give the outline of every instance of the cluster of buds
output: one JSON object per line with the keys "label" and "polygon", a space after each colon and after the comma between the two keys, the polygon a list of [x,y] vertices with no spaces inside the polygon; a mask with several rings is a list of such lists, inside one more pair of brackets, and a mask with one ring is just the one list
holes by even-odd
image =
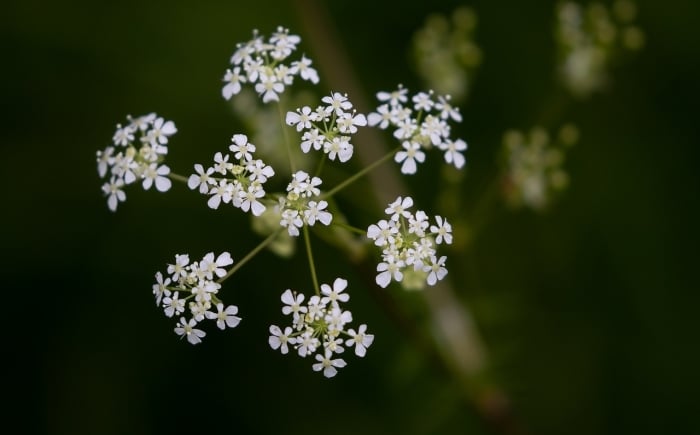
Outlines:
{"label": "cluster of buds", "polygon": [[566,148],[571,146],[578,140],[578,130],[572,124],[567,124],[560,129],[557,141],[552,142],[547,131],[541,127],[533,127],[528,134],[515,130],[510,130],[504,134],[503,182],[504,192],[507,202],[514,207],[524,206],[537,210],[542,210],[550,203],[554,195],[568,186],[568,176],[563,167]]}
{"label": "cluster of buds", "polygon": [[452,12],[450,18],[440,14],[431,14],[426,20],[424,26],[415,33],[412,46],[414,59],[418,73],[429,87],[442,94],[450,94],[457,101],[463,101],[468,94],[475,71],[481,62],[482,56],[481,51],[474,41],[474,32],[476,28],[477,20],[476,14],[470,7],[460,6]]}
{"label": "cluster of buds", "polygon": [[636,17],[636,5],[630,0],[616,0],[611,9],[598,2],[590,3],[586,8],[572,1],[565,1],[558,4],[556,18],[557,16],[556,37],[560,54],[560,71],[564,84],[574,96],[585,97],[602,88],[608,80],[608,71],[611,61],[619,50],[638,50],[644,45],[644,33],[632,23]]}

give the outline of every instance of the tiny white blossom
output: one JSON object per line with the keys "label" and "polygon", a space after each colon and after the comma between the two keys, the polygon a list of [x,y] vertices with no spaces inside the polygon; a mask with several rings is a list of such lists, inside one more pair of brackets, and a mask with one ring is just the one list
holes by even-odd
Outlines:
{"label": "tiny white blossom", "polygon": [[185,303],[184,299],[179,299],[179,292],[175,291],[171,296],[166,296],[163,300],[164,312],[167,317],[171,317],[174,315],[180,314],[184,311],[185,307]]}
{"label": "tiny white blossom", "polygon": [[327,202],[322,200],[317,203],[316,201],[309,201],[308,205],[308,209],[304,210],[304,216],[305,220],[308,225],[313,226],[317,220],[326,225],[330,225],[332,218],[332,214],[326,211],[325,210],[328,204]]}
{"label": "tiny white blossom", "polygon": [[201,164],[195,164],[194,167],[196,173],[189,176],[188,183],[188,187],[193,190],[199,188],[199,193],[205,194],[209,192],[210,186],[216,183],[214,178],[210,177],[214,172],[214,168],[207,168],[206,172]]}
{"label": "tiny white blossom", "polygon": [[328,378],[334,377],[337,373],[336,367],[339,368],[345,367],[347,365],[343,359],[335,359],[331,360],[332,352],[327,352],[323,355],[317,353],[315,359],[320,362],[312,365],[313,371],[319,371],[323,370],[324,376]]}
{"label": "tiny white blossom", "polygon": [[435,240],[437,244],[443,243],[443,239],[446,244],[452,244],[452,229],[451,225],[447,221],[447,220],[438,215],[435,218],[437,225],[430,226],[430,231],[437,235]]}
{"label": "tiny white blossom", "polygon": [[222,95],[226,100],[230,100],[232,96],[238,94],[241,90],[241,84],[247,82],[245,75],[241,75],[240,67],[236,67],[232,70],[227,68],[223,81],[227,83],[222,90]]}
{"label": "tiny white blossom", "polygon": [[161,192],[165,192],[171,188],[172,182],[167,176],[170,172],[169,166],[164,165],[158,166],[157,163],[151,163],[145,170],[143,176],[144,178],[142,183],[144,190],[148,190],[154,183],[157,190]]}
{"label": "tiny white blossom", "polygon": [[270,334],[268,341],[269,344],[273,350],[277,350],[279,348],[282,354],[288,354],[288,344],[293,344],[296,342],[295,338],[290,337],[293,331],[291,327],[286,327],[283,333],[278,326],[272,325],[269,329]]}
{"label": "tiny white blossom", "polygon": [[152,289],[154,294],[156,298],[156,305],[160,307],[161,300],[164,294],[169,295],[170,293],[167,287],[171,282],[170,278],[166,278],[163,281],[163,276],[161,272],[157,272],[155,276],[156,280],[156,284],[153,285]]}
{"label": "tiny white blossom", "polygon": [[180,321],[174,330],[176,334],[182,337],[187,337],[188,342],[194,345],[200,343],[202,338],[207,334],[199,329],[193,327],[197,325],[196,319],[191,319],[188,323],[185,318],[181,317]]}
{"label": "tiny white blossom", "polygon": [[372,344],[374,339],[374,335],[365,333],[367,326],[363,324],[359,326],[357,333],[354,329],[349,329],[348,334],[352,337],[346,340],[345,344],[348,346],[355,346],[355,354],[360,357],[364,357],[366,353],[366,349]]}
{"label": "tiny white blossom", "polygon": [[240,322],[242,318],[235,316],[238,312],[238,307],[234,305],[230,305],[224,309],[224,305],[222,303],[218,303],[216,307],[217,307],[217,313],[207,311],[206,316],[209,319],[217,319],[217,327],[223,331],[226,327],[232,328],[236,327]]}
{"label": "tiny white blossom", "polygon": [[336,302],[338,301],[343,302],[347,302],[349,299],[349,295],[343,292],[347,287],[347,280],[340,278],[336,278],[333,284],[332,288],[327,284],[322,284],[320,288],[321,293],[325,296],[321,298],[322,303]]}
{"label": "tiny white blossom", "polygon": [[401,216],[406,218],[410,217],[411,213],[407,209],[413,206],[413,199],[408,196],[403,199],[400,195],[393,203],[392,202],[386,210],[385,208],[385,213],[391,216],[391,220],[398,221]]}
{"label": "tiny white blossom", "polygon": [[421,146],[417,143],[408,141],[404,141],[402,145],[405,151],[398,151],[395,156],[395,161],[398,163],[404,162],[401,167],[401,172],[405,174],[416,174],[417,166],[416,162],[422,163],[425,159],[425,153],[420,150]]}
{"label": "tiny white blossom", "polygon": [[105,183],[102,187],[102,189],[105,195],[108,195],[108,206],[111,211],[116,211],[118,203],[126,201],[126,195],[122,188],[124,185],[124,181],[118,178],[112,177],[109,183]]}

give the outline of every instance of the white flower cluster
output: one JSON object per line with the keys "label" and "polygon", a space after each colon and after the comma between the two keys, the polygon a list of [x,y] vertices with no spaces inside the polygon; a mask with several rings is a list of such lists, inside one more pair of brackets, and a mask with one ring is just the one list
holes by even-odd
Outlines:
{"label": "white flower cluster", "polygon": [[108,207],[115,212],[119,202],[125,202],[126,196],[123,187],[142,179],[142,187],[147,191],[153,184],[158,191],[164,192],[170,189],[172,183],[168,177],[170,170],[168,166],[161,164],[168,151],[167,145],[169,137],[178,131],[172,121],[167,121],[154,113],[135,118],[127,115],[128,124],[124,125],[118,124],[113,137],[113,146],[108,146],[103,150],[97,152],[97,167],[100,178],[105,178],[109,173],[109,181],[102,185],[102,190],[107,198]]}
{"label": "white flower cluster", "polygon": [[253,39],[244,44],[238,44],[236,50],[229,61],[234,69],[227,69],[224,78],[225,85],[222,90],[223,97],[228,100],[234,95],[240,92],[242,84],[247,83],[254,84],[255,91],[261,96],[264,103],[272,101],[279,101],[279,95],[284,91],[285,87],[292,84],[295,76],[299,76],[303,79],[315,84],[319,82],[318,73],[311,65],[312,61],[304,56],[299,60],[287,65],[283,63],[293,52],[300,41],[300,37],[296,35],[290,35],[288,30],[279,26],[267,41],[254,30]]}
{"label": "white flower cluster", "polygon": [[393,136],[401,142],[403,149],[395,154],[396,163],[402,163],[401,172],[405,174],[414,174],[417,170],[417,164],[425,161],[425,155],[424,151],[436,147],[444,152],[444,159],[448,164],[452,164],[460,170],[465,164],[465,158],[461,153],[467,149],[467,143],[460,139],[453,141],[450,137],[451,130],[448,120],[461,122],[462,118],[458,108],[451,105],[449,95],[434,97],[433,92],[419,92],[411,98],[412,105],[408,105],[408,90],[399,85],[398,89],[392,92],[378,92],[377,97],[381,104],[376,111],[368,115],[369,126],[377,126],[382,129],[386,129],[390,126],[394,128]]}
{"label": "white flower cluster", "polygon": [[312,227],[317,221],[327,226],[332,222],[332,214],[326,210],[328,203],[323,200],[311,200],[320,196],[320,190],[318,187],[323,181],[318,177],[312,177],[304,171],[298,171],[292,175],[292,181],[288,184],[286,197],[279,197],[278,210],[281,217],[280,226],[287,228],[289,236],[298,236],[300,228],[305,224]]}
{"label": "white flower cluster", "polygon": [[375,245],[382,248],[382,260],[377,266],[376,283],[383,288],[387,287],[392,280],[399,282],[403,280],[405,269],[411,269],[415,272],[425,274],[426,284],[433,286],[438,281],[444,278],[447,273],[445,266],[446,256],[436,257],[436,244],[452,244],[452,229],[450,224],[440,216],[435,216],[435,225],[431,225],[425,212],[418,210],[415,214],[408,210],[413,206],[413,199],[409,197],[399,197],[384,210],[389,219],[382,219],[378,223],[368,226],[367,237],[374,241]]}
{"label": "white flower cluster", "polygon": [[312,365],[313,371],[323,371],[324,376],[328,378],[335,376],[338,368],[346,367],[346,362],[342,359],[333,357],[344,352],[344,346],[354,347],[356,356],[364,357],[367,349],[373,342],[375,336],[366,333],[366,324],[360,325],[357,331],[345,328],[352,320],[352,312],[340,308],[340,303],[349,301],[349,294],[344,293],[348,283],[345,279],[336,278],[332,286],[323,283],[320,289],[321,295],[314,295],[304,304],[305,296],[288,289],[280,297],[284,305],[282,310],[283,315],[292,315],[292,326],[288,326],[283,330],[274,324],[270,326],[269,344],[273,350],[279,349],[282,354],[288,354],[290,345],[303,358],[315,354],[316,363]]}
{"label": "white flower cluster", "polygon": [[509,204],[515,207],[524,206],[537,210],[543,209],[549,204],[556,193],[567,187],[568,183],[568,176],[563,167],[565,156],[564,148],[572,145],[577,141],[578,130],[571,124],[563,126],[559,133],[560,144],[552,142],[547,131],[541,127],[533,127],[528,135],[516,130],[507,131],[504,135],[503,141],[505,154],[504,159],[504,193]]}
{"label": "white flower cluster", "polygon": [[308,153],[311,148],[318,151],[322,149],[329,159],[334,161],[337,157],[340,162],[347,162],[352,156],[354,148],[350,141],[350,134],[357,133],[357,126],[367,126],[367,118],[362,114],[357,114],[347,96],[334,91],[330,96],[323,97],[322,101],[326,105],[320,105],[313,110],[308,106],[299,107],[295,112],[291,111],[286,114],[286,123],[291,126],[296,126],[297,132],[305,131],[302,137],[301,148],[304,153]]}
{"label": "white flower cluster", "polygon": [[638,50],[644,45],[644,34],[633,22],[636,16],[636,4],[630,0],[616,0],[611,9],[599,2],[594,2],[584,6],[572,1],[560,2],[557,6],[557,14],[556,35],[560,53],[560,71],[564,84],[574,96],[585,97],[602,88],[608,80],[608,70],[617,49]]}
{"label": "white flower cluster", "polygon": [[205,318],[216,321],[218,329],[232,328],[237,326],[242,318],[236,316],[238,309],[235,305],[224,306],[217,296],[221,285],[214,280],[214,276],[221,278],[227,274],[224,267],[234,264],[229,252],[224,252],[217,257],[211,252],[204,256],[201,261],[190,263],[189,254],[175,255],[175,264],[169,264],[167,270],[168,277],[164,277],[160,271],[155,274],[156,282],[153,286],[157,306],[162,306],[167,317],[179,316],[187,310],[192,317],[188,320],[182,315],[174,330],[182,338],[186,337],[191,344],[199,344],[206,333],[202,330],[195,327]]}
{"label": "white flower cluster", "polygon": [[[211,195],[207,203],[210,208],[217,209],[221,203],[230,203],[246,212],[250,211],[254,216],[260,216],[267,208],[258,200],[264,197],[266,193],[262,185],[275,174],[273,168],[265,164],[262,160],[252,158],[256,148],[254,144],[248,142],[247,135],[237,134],[232,137],[232,144],[228,147],[233,153],[234,162],[230,162],[230,155],[217,152],[214,157],[214,166],[205,169],[201,164],[194,164],[195,174],[190,175],[187,185],[191,189],[199,189],[200,193]],[[221,174],[220,178],[214,174]]]}

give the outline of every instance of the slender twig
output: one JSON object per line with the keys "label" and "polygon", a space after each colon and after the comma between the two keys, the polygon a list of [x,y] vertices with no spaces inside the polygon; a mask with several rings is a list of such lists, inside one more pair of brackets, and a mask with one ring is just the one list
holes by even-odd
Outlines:
{"label": "slender twig", "polygon": [[315,264],[313,258],[310,241],[308,226],[304,224],[303,229],[305,243],[309,264],[311,274],[314,288],[316,295],[320,295],[320,291],[318,283],[318,280],[315,268]]}
{"label": "slender twig", "polygon": [[264,248],[277,237],[277,235],[284,229],[280,228],[271,234],[265,239],[242,259],[233,267],[227,272],[227,274],[218,280],[217,283],[222,283],[232,275],[239,269],[255,256],[258,252]]}

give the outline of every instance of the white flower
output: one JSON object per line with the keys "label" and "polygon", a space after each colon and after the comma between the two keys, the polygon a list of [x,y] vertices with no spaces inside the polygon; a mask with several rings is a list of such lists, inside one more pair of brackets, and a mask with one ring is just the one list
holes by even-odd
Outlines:
{"label": "white flower", "polygon": [[344,95],[337,92],[333,92],[330,96],[326,96],[322,98],[322,102],[326,103],[328,105],[326,108],[326,113],[330,114],[334,113],[339,116],[343,114],[347,110],[352,109],[352,103],[348,101],[347,94]]}
{"label": "white flower", "polygon": [[103,151],[97,151],[98,175],[99,173],[100,178],[104,178],[107,172],[109,166],[111,165],[113,158],[112,156],[114,151],[114,147],[109,146]]}
{"label": "white flower", "polygon": [[282,309],[282,313],[285,315],[292,313],[294,318],[298,317],[300,313],[306,313],[308,308],[301,305],[305,298],[303,294],[298,294],[294,293],[291,289],[287,289],[281,296],[281,300],[285,305]]}
{"label": "white flower", "polygon": [[279,101],[279,97],[278,94],[281,94],[284,90],[284,86],[274,75],[260,74],[260,82],[255,85],[255,89],[262,97],[264,103],[272,101]]}
{"label": "white flower", "polygon": [[412,215],[407,209],[413,206],[413,199],[408,196],[403,199],[400,195],[393,203],[392,202],[386,210],[385,208],[385,213],[391,216],[391,220],[398,221],[401,216],[408,218]]}
{"label": "white flower", "polygon": [[255,152],[256,148],[253,144],[248,142],[248,137],[243,134],[235,134],[232,138],[232,143],[229,147],[230,150],[235,153],[234,156],[237,159],[241,160],[248,161],[252,160],[252,153]]}
{"label": "white flower", "polygon": [[201,164],[195,164],[194,167],[196,173],[189,176],[188,183],[188,187],[193,190],[199,187],[199,193],[205,194],[209,192],[210,186],[216,183],[215,179],[209,176],[214,173],[214,168],[207,168],[206,172]]}
{"label": "white flower", "polygon": [[222,201],[225,203],[229,203],[232,199],[232,195],[233,185],[229,183],[224,179],[222,179],[217,186],[212,187],[208,193],[212,195],[206,204],[213,209],[217,209]]}
{"label": "white flower", "polygon": [[382,104],[377,108],[377,112],[370,113],[368,116],[368,122],[369,126],[377,126],[381,129],[386,129],[389,125],[391,121],[393,116],[393,112],[389,108],[388,104]]}
{"label": "white flower", "polygon": [[197,325],[196,319],[191,319],[188,323],[185,318],[181,317],[180,321],[174,329],[175,333],[182,337],[187,337],[188,342],[194,345],[200,343],[202,338],[207,334],[203,331],[193,327]]}
{"label": "white flower", "polygon": [[153,285],[152,289],[154,294],[156,298],[156,305],[160,306],[161,300],[164,294],[167,296],[171,293],[167,290],[167,286],[170,285],[171,281],[169,278],[166,278],[164,282],[162,272],[157,272],[155,276],[156,280],[156,284]]}
{"label": "white flower", "polygon": [[222,94],[225,99],[228,100],[234,95],[239,93],[241,90],[241,83],[245,83],[246,79],[245,75],[240,75],[240,67],[235,67],[233,70],[227,69],[223,80],[227,83],[222,90]]}
{"label": "white flower", "polygon": [[327,202],[323,200],[319,202],[313,201],[309,201],[307,210],[304,210],[304,219],[308,225],[313,226],[317,220],[326,225],[330,225],[332,218],[332,214],[326,211],[325,210],[328,204]]}
{"label": "white flower", "polygon": [[322,284],[320,288],[321,292],[325,296],[321,298],[321,303],[337,303],[337,301],[343,302],[347,302],[349,299],[349,295],[343,292],[347,287],[347,280],[340,278],[336,278],[333,284],[332,288],[327,284]]}
{"label": "white flower", "polygon": [[168,143],[168,136],[175,134],[177,130],[174,123],[171,121],[165,121],[162,117],[158,117],[153,123],[153,127],[150,131],[149,137],[151,137],[151,143],[155,144],[158,143],[164,145]]}
{"label": "white flower", "polygon": [[326,137],[317,128],[313,128],[306,132],[302,136],[301,148],[304,153],[308,153],[312,147],[316,150],[320,150],[323,146],[324,142],[326,141]]}
{"label": "white flower", "polygon": [[457,122],[462,122],[462,117],[459,108],[452,106],[450,102],[452,96],[448,95],[443,96],[438,96],[438,102],[435,103],[435,108],[440,111],[440,117],[446,120],[450,118]]}
{"label": "white flower", "polygon": [[272,325],[269,329],[270,334],[268,341],[269,344],[273,350],[280,349],[282,354],[288,354],[288,344],[293,344],[296,342],[295,338],[289,337],[292,333],[292,327],[286,327],[283,333],[278,326]]}
{"label": "white flower", "polygon": [[209,319],[217,319],[217,327],[223,331],[228,325],[229,328],[233,328],[237,326],[241,320],[241,318],[236,316],[238,312],[238,307],[234,305],[230,305],[224,309],[224,305],[222,303],[218,303],[216,307],[217,307],[217,314],[209,311],[206,312],[206,317]]}
{"label": "white flower", "polygon": [[272,167],[267,165],[260,159],[256,159],[249,162],[245,169],[250,172],[249,179],[251,181],[257,181],[260,183],[265,183],[270,177],[274,176],[275,173]]}
{"label": "white flower", "polygon": [[438,215],[435,218],[437,226],[434,225],[430,227],[430,231],[434,234],[436,234],[436,238],[435,240],[437,244],[441,244],[443,241],[447,244],[452,244],[452,229],[451,225],[447,221],[447,220]]}
{"label": "white flower", "polygon": [[223,252],[214,260],[214,252],[207,253],[199,264],[199,270],[203,271],[206,275],[207,279],[212,279],[214,274],[220,278],[226,275],[226,270],[222,268],[230,265],[234,262],[229,252]]}
{"label": "white flower", "polygon": [[117,124],[117,129],[113,137],[113,141],[115,145],[121,146],[125,146],[130,143],[134,140],[134,131],[133,127],[129,125],[122,127],[121,124]]}
{"label": "white flower", "polygon": [[391,106],[395,106],[401,103],[407,102],[407,95],[408,90],[404,88],[400,83],[396,91],[388,92],[381,91],[377,93],[377,99],[383,102],[388,101]]}
{"label": "white flower", "polygon": [[215,164],[213,170],[223,175],[227,175],[227,172],[232,170],[234,165],[228,161],[230,157],[228,154],[224,155],[223,156],[221,152],[217,152],[214,157]]}
{"label": "white flower", "polygon": [[286,227],[290,236],[299,236],[299,230],[303,225],[303,221],[299,216],[299,212],[296,210],[289,209],[285,209],[281,214],[280,226]]}
{"label": "white flower", "polygon": [[402,145],[405,150],[397,152],[395,156],[395,161],[398,163],[404,162],[401,167],[401,172],[405,174],[415,174],[417,169],[416,161],[417,162],[423,163],[425,159],[425,154],[420,149],[420,145],[414,142],[404,141]]}
{"label": "white flower", "polygon": [[345,344],[348,346],[355,346],[355,354],[360,357],[364,357],[366,353],[366,349],[372,344],[374,339],[374,335],[370,334],[366,334],[366,330],[367,326],[363,324],[359,326],[357,333],[354,329],[349,329],[348,334],[352,337],[346,340]]}
{"label": "white flower", "polygon": [[447,257],[443,256],[438,260],[434,255],[431,259],[431,264],[426,266],[424,269],[425,272],[430,272],[428,275],[426,280],[429,285],[435,285],[437,281],[442,280],[447,273],[447,269],[443,266],[445,262]]}
{"label": "white flower", "polygon": [[143,183],[142,183],[144,190],[148,190],[154,182],[155,183],[156,189],[161,192],[165,192],[169,190],[172,185],[171,181],[167,176],[170,172],[169,166],[164,165],[158,166],[157,163],[151,163],[145,170],[143,176]]}
{"label": "white flower", "polygon": [[189,264],[189,254],[182,254],[184,255],[176,254],[175,257],[175,264],[169,264],[167,269],[167,273],[171,275],[173,281],[178,281],[182,277],[186,276],[187,272],[185,267]]}
{"label": "white flower", "polygon": [[172,296],[166,296],[163,300],[164,312],[167,317],[171,317],[174,315],[180,314],[184,312],[185,306],[185,302],[183,298],[183,300],[179,299],[179,292],[176,291]]}
{"label": "white flower", "polygon": [[315,359],[320,362],[312,365],[313,371],[319,371],[323,370],[324,377],[330,378],[336,375],[337,373],[336,367],[339,368],[345,367],[347,365],[343,359],[335,359],[331,360],[332,352],[327,352],[323,355],[317,353]]}
{"label": "white flower", "polygon": [[259,183],[251,183],[246,191],[240,191],[239,197],[241,200],[240,208],[246,212],[250,210],[254,216],[260,216],[267,208],[257,199],[264,197],[265,193]]}
{"label": "white flower", "polygon": [[378,263],[376,270],[380,273],[376,276],[375,281],[380,287],[385,288],[388,286],[392,278],[399,283],[404,278],[401,269],[405,264],[403,260],[398,260],[390,258],[385,262]]}
{"label": "white flower", "polygon": [[301,61],[296,61],[292,63],[292,67],[296,74],[297,71],[303,80],[311,81],[313,84],[317,84],[319,81],[318,73],[315,69],[311,67],[312,61],[304,56],[303,55]]}
{"label": "white flower", "polygon": [[312,126],[311,122],[316,120],[315,114],[311,112],[311,108],[308,106],[304,106],[295,112],[289,111],[286,115],[286,123],[291,126],[296,126],[297,133],[305,129],[310,129]]}
{"label": "white flower", "polygon": [[352,134],[357,132],[357,126],[367,126],[367,118],[362,114],[358,114],[344,113],[338,117],[336,121],[338,128],[341,133],[348,134]]}
{"label": "white flower", "polygon": [[324,151],[327,153],[330,160],[335,160],[336,155],[341,162],[346,162],[352,157],[354,148],[349,142],[349,138],[346,136],[337,136],[333,137],[331,141],[326,141],[324,147]]}
{"label": "white flower", "polygon": [[373,224],[368,227],[367,237],[374,240],[376,246],[382,246],[388,244],[392,244],[396,241],[394,237],[399,231],[395,221],[380,220],[377,224]]}
{"label": "white flower", "polygon": [[308,329],[298,337],[297,337],[296,341],[298,356],[305,357],[315,352],[318,347],[320,343],[318,339],[312,335],[314,330]]}
{"label": "white flower", "polygon": [[116,211],[118,203],[126,201],[126,195],[122,188],[124,185],[124,181],[120,178],[112,177],[109,183],[103,184],[102,189],[105,195],[108,195],[108,206],[111,211]]}
{"label": "white flower", "polygon": [[430,93],[420,92],[414,95],[412,99],[414,106],[415,110],[427,112],[431,110],[435,103],[432,99],[432,90]]}
{"label": "white flower", "polygon": [[461,152],[465,151],[467,148],[466,142],[461,139],[456,140],[458,141],[454,141],[449,140],[443,143],[443,145],[439,148],[445,151],[444,157],[446,162],[449,164],[453,164],[457,169],[461,169],[465,163],[465,158]]}

